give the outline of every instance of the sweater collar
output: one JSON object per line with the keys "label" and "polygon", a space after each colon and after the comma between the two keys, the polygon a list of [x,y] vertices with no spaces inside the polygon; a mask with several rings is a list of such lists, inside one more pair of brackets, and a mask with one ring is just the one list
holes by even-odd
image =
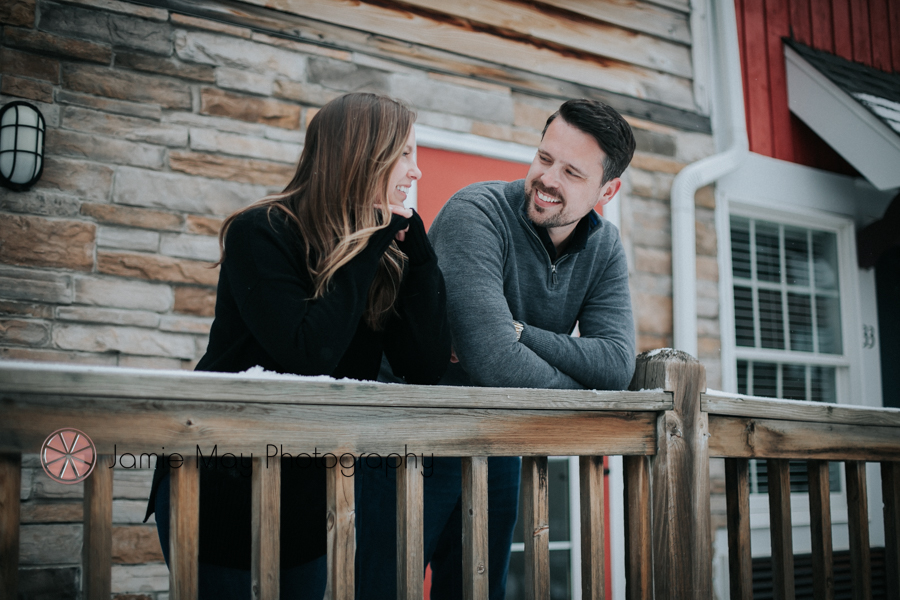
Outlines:
{"label": "sweater collar", "polygon": [[576,254],[586,247],[588,238],[601,222],[598,214],[593,210],[579,221],[573,233],[573,238],[562,255],[557,255],[556,249],[545,227],[537,226],[528,218],[526,208],[527,198],[524,194],[524,182],[523,180],[522,194],[523,200],[520,206],[520,211],[526,223],[533,229],[547,251],[551,261],[555,261],[558,257],[568,254]]}

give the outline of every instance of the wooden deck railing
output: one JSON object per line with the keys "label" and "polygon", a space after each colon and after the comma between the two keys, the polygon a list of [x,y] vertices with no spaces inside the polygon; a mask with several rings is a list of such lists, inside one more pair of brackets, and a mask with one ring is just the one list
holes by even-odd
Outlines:
{"label": "wooden deck railing", "polygon": [[[548,455],[580,456],[582,598],[604,598],[603,455],[623,455],[625,472],[626,594],[629,599],[711,598],[711,549],[708,457],[732,456],[728,472],[745,470],[747,457],[883,460],[900,459],[900,422],[894,412],[848,409],[804,404],[780,414],[755,400],[705,395],[705,371],[695,359],[676,351],[658,351],[640,355],[630,392],[611,392],[405,386],[190,373],[0,362],[0,600],[16,598],[21,453],[37,453],[48,434],[65,426],[87,432],[108,465],[113,453],[180,453],[185,465],[171,470],[170,597],[177,600],[197,597],[199,475],[196,466],[196,450],[253,454],[252,597],[278,599],[280,482],[277,460],[266,465],[266,444],[280,444],[285,451],[361,455],[416,454],[463,457],[463,566],[466,599],[485,599],[490,566],[487,560],[487,456],[523,456],[524,529],[527,598],[549,598]],[[99,465],[85,483],[83,579],[84,599],[110,599],[112,471]],[[355,545],[353,480],[338,467],[327,469],[328,598],[353,598]],[[422,461],[404,460],[398,469],[398,589],[400,598],[422,598]],[[885,466],[886,498],[892,498],[889,564],[897,566],[897,462]],[[732,524],[737,536],[746,536],[747,509],[738,508]],[[749,574],[743,553],[731,552],[739,573]],[[792,432],[812,431],[800,441],[785,436],[784,422]],[[814,432],[842,432],[830,442]],[[746,478],[736,497],[746,496]],[[732,576],[743,586],[749,579]]]}

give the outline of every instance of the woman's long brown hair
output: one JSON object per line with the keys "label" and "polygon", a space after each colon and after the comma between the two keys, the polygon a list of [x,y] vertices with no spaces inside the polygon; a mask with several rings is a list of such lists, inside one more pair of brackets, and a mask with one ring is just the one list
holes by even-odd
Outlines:
{"label": "woman's long brown hair", "polygon": [[[322,107],[309,123],[300,160],[293,179],[281,193],[268,196],[230,215],[223,224],[219,237],[222,254],[220,262],[225,260],[224,243],[228,228],[237,216],[258,206],[268,206],[270,219],[272,209],[277,209],[299,229],[306,248],[307,267],[314,282],[314,299],[325,296],[334,273],[363,250],[373,233],[388,226],[392,214],[388,207],[388,176],[402,154],[416,114],[394,99],[367,93],[355,93],[338,97]],[[395,302],[400,285],[405,256],[393,242],[382,258],[369,292],[365,320],[372,329],[381,329]]]}

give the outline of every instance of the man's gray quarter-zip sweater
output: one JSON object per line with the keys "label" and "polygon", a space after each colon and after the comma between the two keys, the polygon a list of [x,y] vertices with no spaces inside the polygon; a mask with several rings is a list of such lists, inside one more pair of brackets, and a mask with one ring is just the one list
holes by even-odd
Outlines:
{"label": "man's gray quarter-zip sweater", "polygon": [[[592,211],[580,222],[565,253],[552,259],[538,230],[525,214],[524,180],[506,183],[501,181],[477,183],[460,190],[445,205],[428,232],[446,282],[448,312],[454,348],[460,362],[451,365],[441,384],[536,388],[582,388],[612,390],[624,389],[630,383],[635,363],[635,336],[625,253],[616,228]],[[526,325],[517,343],[514,319]],[[570,336],[577,322],[581,338]]]}

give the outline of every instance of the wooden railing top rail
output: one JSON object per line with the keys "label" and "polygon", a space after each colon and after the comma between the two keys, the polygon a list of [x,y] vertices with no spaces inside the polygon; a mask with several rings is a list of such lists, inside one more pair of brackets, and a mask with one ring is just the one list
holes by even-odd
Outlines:
{"label": "wooden railing top rail", "polygon": [[831,404],[816,402],[776,399],[714,391],[701,394],[701,410],[712,415],[770,419],[852,425],[900,427],[900,409]]}

